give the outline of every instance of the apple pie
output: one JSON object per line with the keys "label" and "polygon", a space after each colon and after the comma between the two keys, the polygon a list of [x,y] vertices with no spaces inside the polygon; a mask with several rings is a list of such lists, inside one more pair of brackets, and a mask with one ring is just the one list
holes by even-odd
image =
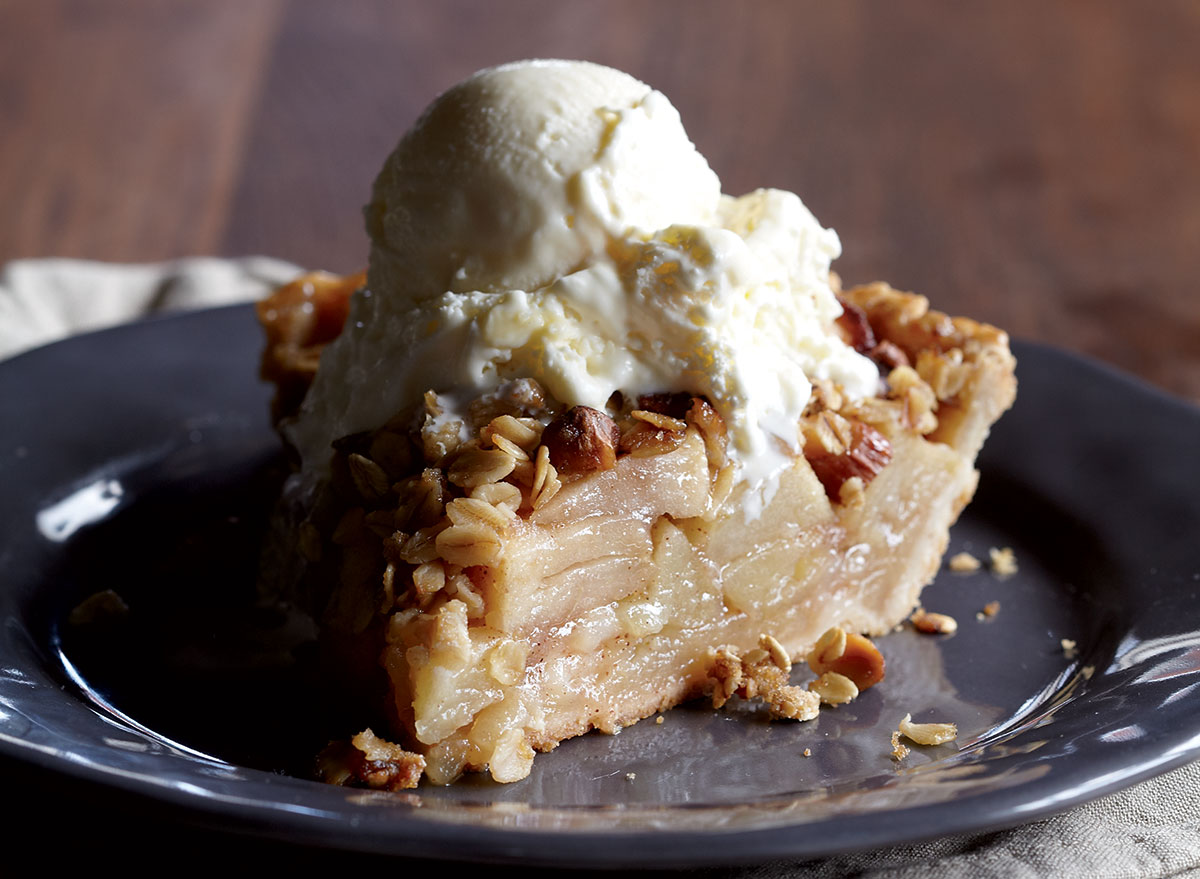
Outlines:
{"label": "apple pie", "polygon": [[[289,595],[312,609],[341,679],[364,699],[381,699],[390,732],[411,756],[404,783],[416,783],[411,766],[423,757],[425,776],[437,784],[485,768],[496,781],[512,782],[528,776],[535,753],[593,729],[610,732],[715,689],[718,702],[728,693],[727,659],[766,646],[779,649],[781,669],[833,626],[854,633],[883,634],[908,616],[940,564],[951,525],[976,489],[974,460],[991,426],[1015,398],[1014,362],[1005,333],[991,326],[931,311],[925,298],[880,283],[837,291],[843,314],[829,330],[879,366],[878,393],[853,399],[832,382],[817,379],[801,419],[802,453],[794,454],[758,515],[750,515],[728,451],[726,426],[709,399],[684,392],[612,397],[604,409],[564,405],[533,379],[515,378],[467,402],[430,392],[374,429],[337,439],[328,483],[285,515],[274,553]],[[294,413],[348,297],[363,279],[312,275],[284,288],[258,308],[269,337],[263,372],[279,386],[276,417]]]}

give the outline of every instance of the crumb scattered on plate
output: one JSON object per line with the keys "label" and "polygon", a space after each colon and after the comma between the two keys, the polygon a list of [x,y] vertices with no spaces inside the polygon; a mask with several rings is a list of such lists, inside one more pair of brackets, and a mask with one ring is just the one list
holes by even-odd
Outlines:
{"label": "crumb scattered on plate", "polygon": [[948,566],[951,571],[962,573],[974,572],[981,567],[981,561],[969,552],[964,551],[958,553],[949,559]]}
{"label": "crumb scattered on plate", "polygon": [[993,547],[989,549],[990,565],[992,572],[999,576],[1004,577],[1017,573],[1018,567],[1014,552],[1010,547],[997,548]]}

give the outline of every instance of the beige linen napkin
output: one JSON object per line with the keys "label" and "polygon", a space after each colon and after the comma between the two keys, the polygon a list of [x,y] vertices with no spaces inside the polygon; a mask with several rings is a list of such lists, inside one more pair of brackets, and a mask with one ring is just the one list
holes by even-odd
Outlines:
{"label": "beige linen napkin", "polygon": [[230,259],[199,257],[157,264],[126,265],[66,259],[32,259],[9,262],[0,273],[0,359],[72,334],[129,321],[155,312],[209,307],[256,299],[300,273],[300,268],[286,262],[265,257]]}
{"label": "beige linen napkin", "polygon": [[[735,870],[688,871],[697,875],[755,877],[809,876],[818,877],[854,876],[899,879],[1070,877],[1101,879],[1195,875],[1200,871],[1200,763],[1192,763],[1156,778],[1053,817],[1003,831],[945,837],[933,841],[855,853],[802,863],[776,863]],[[133,319],[155,311],[204,307],[258,298],[299,273],[298,267],[276,260],[254,257],[237,260],[198,258],[154,265],[128,266],[66,260],[26,260],[8,264],[0,274],[0,358],[66,335]],[[913,835],[937,832],[935,827],[913,827]]]}

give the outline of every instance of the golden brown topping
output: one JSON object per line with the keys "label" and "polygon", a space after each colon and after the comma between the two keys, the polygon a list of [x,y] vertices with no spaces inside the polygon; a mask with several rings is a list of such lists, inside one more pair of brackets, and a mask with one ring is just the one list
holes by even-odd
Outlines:
{"label": "golden brown topping", "polygon": [[1016,573],[1018,568],[1014,552],[1010,547],[998,548],[989,548],[990,563],[992,572],[1002,577],[1006,577]]}
{"label": "golden brown topping", "polygon": [[958,629],[957,621],[951,616],[939,613],[930,613],[919,607],[912,615],[910,619],[915,629],[919,632],[926,634],[952,634]]}
{"label": "golden brown topping", "polygon": [[834,412],[823,411],[804,426],[804,454],[831,500],[840,501],[842,485],[851,477],[858,477],[867,485],[892,458],[891,444],[879,431],[861,421],[848,419]]}
{"label": "golden brown topping", "polygon": [[685,431],[662,428],[637,419],[631,419],[622,433],[619,445],[620,451],[636,458],[654,456],[667,453],[676,449],[682,444],[686,436]]}
{"label": "golden brown topping", "polygon": [[790,669],[792,662],[790,656],[786,650],[773,636],[764,633],[760,637],[760,647],[767,651],[772,661],[779,667],[783,669]]}
{"label": "golden brown topping", "polygon": [[511,473],[516,465],[516,458],[500,449],[467,449],[457,456],[447,472],[447,478],[453,484],[466,489],[470,489],[480,485],[499,482]]}
{"label": "golden brown topping", "polygon": [[413,571],[412,578],[413,586],[416,592],[418,600],[422,601],[440,591],[445,587],[446,582],[445,567],[440,559],[420,564]]}
{"label": "golden brown topping", "polygon": [[478,522],[487,525],[497,531],[503,531],[515,517],[514,511],[508,507],[494,505],[480,498],[462,497],[450,501],[446,508],[446,514],[453,525],[466,525]]}
{"label": "golden brown topping", "polygon": [[735,694],[746,700],[759,699],[765,703],[772,717],[800,720],[811,720],[819,714],[820,698],[817,694],[787,683],[791,664],[779,664],[783,660],[790,659],[784,649],[770,636],[765,635],[760,638],[760,646],[750,651],[742,658],[732,646],[724,646],[713,651],[709,677],[712,682],[712,698],[714,707],[720,708]]}
{"label": "golden brown topping", "polygon": [[936,413],[938,398],[932,389],[911,366],[901,365],[891,370],[887,377],[889,398],[897,400],[903,405],[903,420],[908,427],[923,435],[932,432],[938,425]]}
{"label": "golden brown topping", "polygon": [[952,723],[912,723],[910,714],[906,714],[899,724],[898,732],[919,745],[940,745],[954,740],[958,733],[956,725]]}
{"label": "golden brown topping", "polygon": [[562,414],[547,425],[541,436],[542,446],[548,449],[549,460],[558,474],[573,476],[615,468],[620,433],[615,421],[603,412],[586,406],[577,406]]}
{"label": "golden brown topping", "polygon": [[543,445],[538,448],[530,491],[530,504],[533,510],[539,510],[554,497],[561,488],[562,484],[555,467],[550,463],[549,449]]}
{"label": "golden brown topping", "polygon": [[486,440],[500,447],[498,440],[502,439],[519,448],[528,455],[536,448],[540,441],[544,426],[534,418],[520,418],[509,415],[502,415],[492,420],[483,431]]}
{"label": "golden brown topping", "polygon": [[357,786],[392,791],[416,788],[425,769],[425,759],[421,755],[409,752],[397,745],[379,738],[368,728],[354,737],[350,742],[334,742],[321,751],[317,759],[317,775],[323,781],[331,784]]}
{"label": "golden brown topping", "polygon": [[685,420],[698,429],[704,441],[708,463],[714,473],[725,464],[728,441],[726,425],[721,417],[706,399],[697,396],[691,398],[691,405],[685,415]]}
{"label": "golden brown topping", "polygon": [[546,413],[552,405],[540,383],[531,378],[522,378],[506,383],[495,390],[471,401],[468,405],[468,415],[472,423],[477,426],[487,424],[498,417],[505,415],[516,417],[535,416]]}
{"label": "golden brown topping", "polygon": [[652,412],[681,420],[685,418],[693,403],[694,397],[686,392],[648,394],[639,396],[635,409]]}
{"label": "golden brown topping", "polygon": [[885,660],[876,646],[868,639],[855,633],[847,633],[835,626],[825,633],[810,652],[807,659],[810,668],[818,675],[835,672],[850,679],[860,691],[867,689],[882,680],[885,675]]}
{"label": "golden brown topping", "polygon": [[425,468],[420,474],[401,481],[394,488],[400,499],[395,514],[396,527],[405,530],[417,529],[433,525],[442,519],[449,492],[443,471],[437,468]]}
{"label": "golden brown topping", "polygon": [[477,486],[471,490],[470,497],[476,499],[484,501],[495,506],[504,508],[513,513],[520,508],[522,501],[522,495],[519,487],[507,482],[501,482]]}
{"label": "golden brown topping", "polygon": [[948,566],[951,571],[962,573],[966,573],[975,571],[979,569],[981,565],[980,560],[970,553],[964,551],[957,554],[950,558]]}
{"label": "golden brown topping", "polygon": [[818,695],[822,703],[832,705],[837,705],[849,702],[856,698],[859,693],[859,689],[851,679],[836,672],[826,672],[808,684],[808,689]]}
{"label": "golden brown topping", "polygon": [[838,300],[842,307],[842,313],[835,321],[836,327],[843,341],[860,353],[865,353],[876,347],[876,338],[865,312],[858,306],[840,297]]}
{"label": "golden brown topping", "polygon": [[910,360],[906,353],[899,346],[888,340],[882,340],[876,346],[866,353],[883,371],[888,372],[897,367],[910,365]]}
{"label": "golden brown topping", "polygon": [[437,555],[449,562],[464,566],[495,564],[499,557],[501,548],[501,540],[496,530],[483,522],[471,521],[460,525],[453,525],[438,534],[435,541]]}
{"label": "golden brown topping", "polygon": [[256,305],[258,318],[266,333],[267,341],[261,364],[261,378],[276,384],[277,392],[272,404],[273,418],[278,419],[296,412],[316,372],[322,348],[339,335],[346,319],[351,294],[365,283],[365,273],[340,277],[321,272],[307,273],[279,289]]}

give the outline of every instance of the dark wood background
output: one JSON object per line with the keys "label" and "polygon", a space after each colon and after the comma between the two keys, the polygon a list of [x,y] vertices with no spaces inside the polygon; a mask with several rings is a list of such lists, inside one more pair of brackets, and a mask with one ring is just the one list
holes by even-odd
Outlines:
{"label": "dark wood background", "polygon": [[881,278],[927,294],[941,308],[990,320],[1020,337],[1043,340],[1108,360],[1178,394],[1200,399],[1200,3],[1008,0],[1004,3],[646,0],[444,0],[437,2],[240,0],[0,1],[0,259],[51,254],[136,262],[188,255],[266,253],[315,267],[350,271],[366,261],[360,210],[378,166],[405,128],[436,93],[479,67],[527,56],[583,57],[625,69],[667,93],[731,194],[766,185],[795,190],[842,237],[845,254],[836,267],[849,282]]}

